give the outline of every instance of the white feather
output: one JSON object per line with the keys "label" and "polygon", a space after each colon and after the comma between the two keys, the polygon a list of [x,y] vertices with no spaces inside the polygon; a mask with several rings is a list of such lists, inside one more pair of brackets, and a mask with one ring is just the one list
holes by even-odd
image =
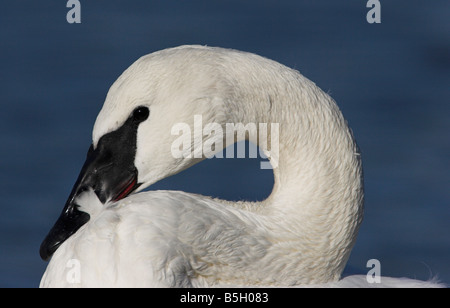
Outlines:
{"label": "white feather", "polygon": [[[111,88],[93,129],[94,146],[101,136],[120,127],[135,107],[142,105],[150,106],[150,118],[139,126],[135,164],[139,172],[140,189],[191,166],[202,159],[174,158],[170,150],[175,137],[171,133],[171,127],[180,121],[193,127],[194,115],[202,115],[203,123],[280,123],[279,135],[269,134],[271,141],[279,143],[279,154],[270,151],[267,143],[258,144],[265,152],[273,154],[275,186],[270,197],[262,202],[232,202],[176,191],[157,191],[134,194],[118,202],[101,205],[93,192],[88,192],[77,201],[81,209],[91,215],[91,220],[59,247],[49,264],[41,282],[42,287],[64,286],[71,287],[109,286],[174,287],[235,286],[316,286],[333,287],[368,286],[364,276],[352,276],[339,280],[355,241],[363,214],[363,185],[361,159],[353,136],[335,102],[314,84],[299,73],[276,62],[252,54],[226,49],[196,46],[184,46],[161,51],[142,57],[123,73]],[[434,286],[430,283],[382,277],[383,286]],[[67,261],[78,260],[78,268],[67,267]],[[79,279],[66,279],[78,269]],[[193,142],[192,151],[202,144]]]}

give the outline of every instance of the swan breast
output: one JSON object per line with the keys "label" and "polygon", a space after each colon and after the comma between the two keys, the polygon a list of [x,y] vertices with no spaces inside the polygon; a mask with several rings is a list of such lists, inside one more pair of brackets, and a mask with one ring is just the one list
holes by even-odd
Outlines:
{"label": "swan breast", "polygon": [[[64,277],[43,277],[41,286],[49,287],[53,283],[62,283],[66,286],[89,287],[91,283],[104,286],[177,287],[200,287],[222,282],[244,284],[255,278],[255,267],[268,253],[271,243],[267,234],[256,221],[242,213],[211,198],[178,191],[153,191],[132,195],[122,201],[108,204],[102,209],[98,208],[101,204],[93,191],[89,197],[82,196],[78,202],[83,210],[90,212],[91,216],[90,223],[85,225],[75,234],[62,244],[53,257],[46,273],[66,275],[70,272],[70,267],[65,271],[53,271],[51,267],[65,267],[72,260],[76,260],[80,267],[80,281],[73,285]],[[257,279],[264,281],[263,271],[256,271],[261,275]]]}

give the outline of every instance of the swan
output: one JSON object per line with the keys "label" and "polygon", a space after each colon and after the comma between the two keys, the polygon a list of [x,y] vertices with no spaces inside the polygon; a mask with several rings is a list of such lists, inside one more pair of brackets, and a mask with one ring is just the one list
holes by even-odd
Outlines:
{"label": "swan", "polygon": [[[60,216],[41,245],[40,256],[50,261],[40,283],[40,287],[184,287],[239,286],[367,286],[364,276],[341,277],[363,218],[363,177],[361,156],[351,130],[333,99],[300,73],[276,62],[251,53],[206,46],[181,46],[155,52],[140,58],[127,69],[110,88],[93,128],[92,141],[83,167]],[[254,140],[270,160],[274,175],[274,189],[266,200],[259,202],[232,202],[179,191],[141,191],[157,181],[177,173],[205,159],[204,145],[215,143],[215,153],[223,150],[226,137],[221,134],[200,134],[182,144],[182,155],[174,155],[174,144],[180,135],[174,134],[173,127],[182,122],[193,128],[198,114],[204,123],[216,123],[225,130],[227,123],[255,123],[257,128],[244,134],[233,134],[232,141]],[[389,278],[387,285],[434,286],[438,283]],[[266,140],[257,137],[262,123],[279,123],[279,130],[267,129]]]}

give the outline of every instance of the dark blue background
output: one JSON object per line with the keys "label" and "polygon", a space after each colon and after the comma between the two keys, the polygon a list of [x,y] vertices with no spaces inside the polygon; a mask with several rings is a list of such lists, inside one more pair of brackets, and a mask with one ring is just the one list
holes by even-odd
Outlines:
{"label": "dark blue background", "polygon": [[[373,258],[381,260],[381,275],[425,279],[437,274],[445,283],[450,283],[450,46],[450,2],[446,0],[422,1],[381,1],[381,24],[367,24],[366,19],[366,0],[274,1],[255,0],[203,1],[117,1],[81,1],[82,24],[67,24],[66,19],[66,1],[36,1],[11,0],[2,2],[0,9],[0,154],[0,287],[36,287],[47,264],[40,259],[38,253],[40,243],[59,214],[81,167],[91,140],[91,130],[109,87],[125,68],[142,55],[164,48],[185,44],[199,44],[240,49],[266,56],[298,70],[335,98],[353,129],[363,153],[366,191],[366,208],[365,219],[347,268],[346,273],[366,273],[366,261]],[[229,199],[264,199],[270,192],[273,181],[271,170],[260,170],[258,160],[217,159],[206,161],[178,175],[154,185],[151,189],[177,189]]]}

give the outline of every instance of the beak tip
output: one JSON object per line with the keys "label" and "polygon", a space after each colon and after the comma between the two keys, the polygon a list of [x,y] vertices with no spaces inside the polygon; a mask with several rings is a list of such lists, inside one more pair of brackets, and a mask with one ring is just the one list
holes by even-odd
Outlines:
{"label": "beak tip", "polygon": [[75,207],[68,216],[68,212],[64,210],[42,243],[39,250],[40,256],[44,261],[48,261],[63,242],[67,239],[73,234],[90,219],[90,215],[84,212],[78,211]]}
{"label": "beak tip", "polygon": [[49,261],[53,253],[48,250],[45,244],[45,241],[41,244],[39,252],[40,256],[43,261]]}

